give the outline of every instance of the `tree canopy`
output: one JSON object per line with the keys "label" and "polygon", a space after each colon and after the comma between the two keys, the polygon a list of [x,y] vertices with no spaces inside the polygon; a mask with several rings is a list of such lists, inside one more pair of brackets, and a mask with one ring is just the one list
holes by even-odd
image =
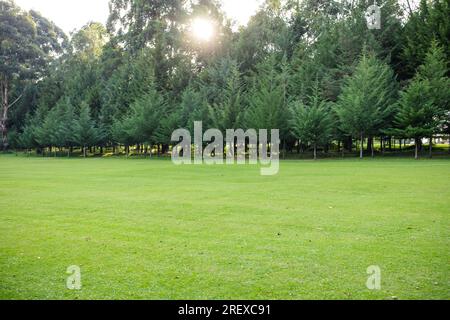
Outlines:
{"label": "tree canopy", "polygon": [[[368,29],[365,12],[374,1],[265,1],[246,26],[236,27],[222,9],[220,1],[204,0],[189,2],[178,0],[163,1],[111,0],[108,24],[91,22],[67,37],[59,28],[36,12],[22,10],[10,0],[0,0],[0,77],[2,105],[0,122],[4,147],[42,150],[50,148],[67,149],[80,148],[84,156],[94,147],[141,152],[151,155],[156,148],[161,154],[169,151],[171,132],[179,128],[193,129],[193,121],[203,121],[204,127],[224,129],[279,129],[284,151],[312,149],[316,158],[318,151],[334,149],[352,151],[356,142],[360,144],[359,153],[363,158],[364,144],[374,153],[374,139],[379,138],[381,152],[386,141],[412,139],[421,148],[421,139],[449,133],[448,23],[449,0],[422,1],[415,11],[395,0],[385,0],[381,6],[381,30]],[[193,37],[191,25],[198,18],[211,20],[212,37],[205,42]],[[8,130],[13,138],[8,141]]]}

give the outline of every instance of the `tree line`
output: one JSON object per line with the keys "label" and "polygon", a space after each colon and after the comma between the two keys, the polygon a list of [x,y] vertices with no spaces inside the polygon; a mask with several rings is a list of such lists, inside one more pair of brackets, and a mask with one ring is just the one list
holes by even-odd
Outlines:
{"label": "tree line", "polygon": [[[59,28],[36,12],[22,11],[12,0],[0,0],[0,77],[2,105],[0,124],[3,148],[71,153],[77,147],[85,157],[89,149],[97,148],[101,154],[108,148],[115,152],[123,149],[128,155],[131,147],[137,152],[150,155],[156,148],[160,154],[169,152],[171,134],[175,129],[186,128],[193,132],[193,121],[203,121],[204,127],[224,130],[233,128],[279,129],[284,153],[310,149],[316,159],[318,150],[348,152],[357,149],[362,157],[365,151],[373,156],[376,150],[375,142],[379,141],[382,151],[386,142],[410,139],[415,142],[415,158],[419,156],[423,138],[450,135],[449,24],[450,0],[421,1],[417,9],[394,0],[382,1],[380,30],[367,29],[365,12],[373,1],[288,1],[267,0],[246,26],[237,28],[224,14],[218,2],[213,0],[185,1],[181,0],[155,1],[111,0],[107,26],[92,21],[68,37]],[[207,17],[214,22],[215,36],[210,42],[196,40],[189,29],[190,21],[197,17]]]}

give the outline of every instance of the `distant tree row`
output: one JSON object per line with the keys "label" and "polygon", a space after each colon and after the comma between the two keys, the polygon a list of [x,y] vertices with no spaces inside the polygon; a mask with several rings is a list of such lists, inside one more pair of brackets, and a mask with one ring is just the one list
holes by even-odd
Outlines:
{"label": "distant tree row", "polygon": [[[19,48],[7,44],[33,30],[34,36],[27,40],[31,45],[42,48],[35,57],[45,57],[44,67],[33,75],[16,72],[31,62],[23,58],[12,63],[17,69],[0,68],[1,75],[11,92],[6,96],[15,103],[10,107],[3,96],[2,110],[7,112],[2,121],[3,146],[29,150],[64,150],[69,154],[75,148],[80,148],[85,157],[89,148],[111,148],[124,147],[128,154],[130,147],[150,156],[155,147],[162,153],[169,151],[171,134],[175,129],[186,128],[193,131],[193,121],[203,121],[205,128],[279,129],[284,153],[299,149],[310,149],[316,158],[319,150],[353,151],[355,143],[362,158],[365,149],[373,156],[376,150],[375,143],[379,139],[383,151],[385,141],[411,139],[415,141],[415,157],[419,156],[423,138],[433,139],[436,135],[450,136],[450,85],[448,64],[450,0],[422,1],[416,12],[400,6],[400,2],[392,0],[382,1],[382,30],[368,30],[364,16],[365,11],[372,1],[323,2],[319,1],[267,1],[245,27],[234,30],[215,0],[201,0],[187,8],[181,0],[153,1],[112,0],[110,17],[106,27],[98,23],[91,23],[71,35],[70,43],[60,31],[49,33],[51,48],[40,37],[42,25],[27,18],[31,14],[22,11],[10,1],[0,0],[1,14],[16,22],[7,25],[0,19],[0,30],[16,30],[1,41],[1,58],[10,61]],[[215,38],[209,42],[202,42],[193,38],[189,30],[189,21],[198,16],[208,16],[215,24]],[[45,20],[47,29],[60,30]],[[28,23],[30,30],[22,26]]]}

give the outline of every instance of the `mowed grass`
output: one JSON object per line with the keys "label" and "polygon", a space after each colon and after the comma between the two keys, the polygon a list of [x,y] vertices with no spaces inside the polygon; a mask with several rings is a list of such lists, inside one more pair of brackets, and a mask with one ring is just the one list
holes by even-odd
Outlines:
{"label": "mowed grass", "polygon": [[[257,166],[175,166],[167,160],[105,159],[61,159],[0,156],[0,299],[450,299],[450,160],[364,160],[282,161],[279,176],[261,177]],[[72,265],[81,266],[83,290],[73,291],[66,289],[66,268]],[[367,268],[372,265],[380,266],[382,273],[381,291],[366,289]]]}

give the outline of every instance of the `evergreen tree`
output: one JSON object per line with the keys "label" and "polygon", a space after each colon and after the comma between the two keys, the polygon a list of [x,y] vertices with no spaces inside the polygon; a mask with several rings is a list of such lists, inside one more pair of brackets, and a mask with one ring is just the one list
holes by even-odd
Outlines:
{"label": "evergreen tree", "polygon": [[310,143],[313,147],[315,161],[317,158],[317,148],[330,142],[334,129],[334,125],[329,104],[322,97],[317,86],[313,94],[313,95],[309,97],[307,106],[300,102],[294,102],[291,108],[292,118],[290,122],[293,134],[298,139],[303,143]]}
{"label": "evergreen tree", "polygon": [[165,100],[156,90],[152,89],[148,93],[134,102],[131,106],[131,112],[129,116],[129,121],[134,124],[131,128],[127,128],[129,136],[132,136],[137,143],[146,143],[151,145],[157,141],[156,135],[160,126],[161,121],[167,113],[167,105]]}
{"label": "evergreen tree", "polygon": [[430,1],[424,0],[420,0],[420,4],[418,10],[411,13],[403,31],[403,42],[402,63],[403,69],[400,75],[403,78],[410,78],[414,77],[418,67],[422,64],[433,42],[436,41],[441,45],[448,60],[450,53],[450,23],[448,18],[450,14],[450,1],[446,0],[436,0]]}
{"label": "evergreen tree", "polygon": [[101,138],[101,134],[96,126],[94,121],[91,117],[90,113],[90,109],[87,103],[81,103],[79,115],[74,121],[73,126],[73,140],[76,145],[81,147],[84,158],[87,156],[87,147],[95,146]]}
{"label": "evergreen tree", "polygon": [[[433,134],[440,133],[446,133],[446,129],[450,120],[450,78],[447,76],[448,72],[447,62],[445,54],[442,48],[438,46],[437,41],[433,41],[429,50],[426,55],[424,63],[418,68],[417,76],[419,80],[425,80],[430,84],[429,98],[433,103],[436,108],[436,114],[431,115],[433,119],[429,120],[436,124]],[[430,136],[429,155],[431,158],[432,154],[432,136]]]}
{"label": "evergreen tree", "polygon": [[68,99],[64,101],[60,101],[56,107],[57,117],[57,123],[55,129],[55,133],[56,145],[61,148],[62,147],[68,147],[68,157],[70,154],[70,150],[73,146],[73,142],[75,111],[73,106]]}
{"label": "evergreen tree", "polygon": [[224,88],[222,89],[220,101],[209,107],[209,113],[211,121],[211,125],[215,128],[217,128],[223,131],[230,129],[238,128],[241,124],[243,112],[242,105],[242,91],[241,76],[236,63],[234,63],[227,79]]}
{"label": "evergreen tree", "polygon": [[279,129],[281,139],[286,138],[288,131],[288,103],[286,95],[286,87],[283,76],[276,70],[276,62],[273,56],[258,66],[258,71],[253,78],[253,85],[248,94],[248,98],[249,105],[245,115],[245,124],[247,128],[258,129]]}
{"label": "evergreen tree", "polygon": [[41,147],[46,148],[50,148],[50,149],[58,144],[58,138],[56,134],[59,122],[59,115],[58,108],[53,108],[47,112],[45,117],[41,125],[37,126],[35,130],[35,137],[37,142]]}
{"label": "evergreen tree", "polygon": [[340,128],[349,135],[355,136],[360,139],[360,158],[363,158],[363,142],[365,138],[373,136],[379,132],[386,119],[391,115],[395,94],[395,81],[393,73],[389,66],[381,62],[371,54],[364,53],[353,75],[347,78],[335,109],[340,122]]}
{"label": "evergreen tree", "polygon": [[168,146],[172,143],[171,138],[172,134],[176,129],[181,128],[181,116],[180,112],[174,111],[166,115],[162,117],[162,118],[159,122],[158,128],[154,135],[154,140],[158,143],[163,144],[163,152],[168,151]]}
{"label": "evergreen tree", "polygon": [[202,121],[205,127],[212,127],[210,120],[210,112],[209,108],[208,103],[202,92],[196,90],[192,87],[188,87],[183,93],[181,101],[179,108],[180,112],[180,127],[186,128],[190,131],[192,136],[194,133],[194,121]]}
{"label": "evergreen tree", "polygon": [[31,150],[29,149],[37,148],[38,146],[35,139],[35,132],[36,128],[33,122],[33,118],[29,114],[25,120],[25,124],[22,133],[19,135],[18,140],[18,146],[21,148]]}
{"label": "evergreen tree", "polygon": [[111,135],[114,142],[120,145],[124,145],[126,149],[127,157],[129,152],[129,147],[137,142],[134,136],[134,124],[133,120],[129,114],[118,119],[115,119],[111,127]]}
{"label": "evergreen tree", "polygon": [[413,138],[415,141],[415,158],[418,159],[419,146],[422,138],[431,136],[435,130],[436,125],[436,121],[434,118],[437,109],[430,98],[431,87],[428,80],[422,80],[415,78],[401,95],[398,105],[398,112],[394,123],[400,128],[395,130],[399,136],[406,138]]}

